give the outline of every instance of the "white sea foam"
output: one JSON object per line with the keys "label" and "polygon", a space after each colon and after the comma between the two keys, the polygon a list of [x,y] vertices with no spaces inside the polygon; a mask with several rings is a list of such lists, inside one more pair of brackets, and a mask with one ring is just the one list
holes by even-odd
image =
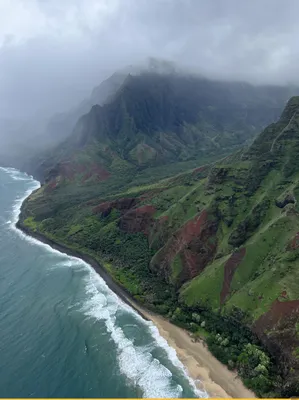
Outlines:
{"label": "white sea foam", "polygon": [[[23,176],[23,178],[18,180],[26,180],[30,185],[23,196],[17,198],[14,203],[13,208],[12,219],[6,223],[10,223],[11,228],[22,238],[29,242],[29,243],[37,245],[46,248],[48,251],[61,256],[62,252],[54,249],[49,245],[38,240],[32,237],[27,235],[16,227],[16,223],[18,222],[20,214],[23,201],[34,191],[40,187],[40,182],[34,180],[32,176],[27,175],[26,173],[22,173],[18,171],[13,168],[6,168],[0,167],[0,169],[8,173],[13,179],[17,172]],[[80,259],[73,257],[65,255],[67,256],[71,263],[73,259],[74,263],[75,262]]]}
{"label": "white sea foam", "polygon": [[176,351],[173,347],[169,346],[167,341],[160,334],[158,329],[155,324],[151,321],[146,321],[136,312],[130,307],[125,304],[124,303],[124,307],[126,307],[128,312],[133,313],[136,319],[138,319],[148,326],[150,332],[155,341],[157,346],[163,349],[166,353],[168,358],[172,363],[176,367],[181,370],[183,374],[188,381],[189,384],[192,388],[194,392],[198,397],[203,398],[208,398],[209,396],[207,392],[198,389],[195,384],[194,380],[189,376],[187,371],[185,367],[178,357]]}
{"label": "white sea foam", "polygon": [[[135,346],[133,340],[126,337],[122,328],[116,325],[116,314],[119,309],[131,309],[116,296],[107,286],[101,277],[92,270],[91,270],[86,282],[87,301],[81,310],[89,317],[105,321],[106,328],[110,334],[112,339],[116,346],[118,355],[118,362],[121,373],[125,375],[129,382],[141,389],[145,398],[178,397],[182,394],[182,387],[171,382],[172,374],[158,359],[153,357],[149,351],[148,346]],[[134,312],[135,316],[139,315]]]}
{"label": "white sea foam", "polygon": [[14,168],[9,167],[5,168],[6,167],[0,167],[1,170],[9,174],[12,178],[12,179],[22,181],[26,181],[32,179],[33,181],[33,177],[28,175],[27,174],[20,171]]}
{"label": "white sea foam", "polygon": [[[157,346],[163,349],[166,353],[168,358],[172,363],[176,367],[181,370],[183,375],[187,379],[189,384],[192,388],[195,394],[196,394],[201,398],[208,398],[209,396],[206,391],[200,390],[196,387],[194,380],[189,376],[187,371],[185,367],[178,357],[176,351],[173,347],[169,346],[167,341],[160,334],[158,329],[152,321],[147,321],[138,313],[132,308],[121,300],[115,293],[110,290],[103,279],[99,275],[95,273],[96,279],[101,282],[101,285],[105,285],[107,291],[110,291],[117,301],[116,305],[117,304],[121,303],[121,308],[134,315],[134,317],[148,327],[152,337],[155,341]],[[93,269],[91,273],[94,273]]]}
{"label": "white sea foam", "polygon": [[[182,393],[182,387],[177,384],[171,383],[172,373],[157,359],[152,356],[148,346],[135,346],[132,340],[126,337],[123,330],[115,324],[116,318],[116,311],[121,310],[133,314],[135,318],[142,322],[144,326],[148,326],[150,332],[158,347],[164,349],[169,359],[175,367],[181,371],[198,397],[204,398],[208,397],[207,393],[197,389],[193,380],[189,377],[185,368],[178,358],[175,349],[171,348],[165,339],[161,337],[156,326],[150,321],[145,321],[138,313],[125,303],[111,290],[108,287],[104,280],[95,272],[91,266],[84,261],[78,258],[65,255],[67,259],[57,263],[56,267],[76,267],[83,266],[88,269],[89,273],[86,285],[87,300],[82,309],[82,310],[88,317],[104,320],[108,331],[109,331],[118,351],[118,359],[120,371],[124,374],[131,383],[140,387],[143,392],[143,396],[147,398],[168,397],[179,397]],[[29,242],[36,245],[45,247],[48,251],[61,255],[62,253],[39,241],[25,234],[16,227],[23,201],[35,190],[40,187],[40,183],[36,181],[30,176],[20,172],[13,168],[6,168],[0,167],[0,169],[8,173],[15,180],[28,180],[30,186],[24,195],[16,200],[13,209],[13,216],[10,222],[11,228],[17,232],[20,236]]]}
{"label": "white sea foam", "polygon": [[179,359],[174,348],[168,345],[167,341],[160,334],[157,327],[150,321],[148,323],[151,333],[159,347],[163,348],[166,352],[168,356],[168,357],[175,366],[183,371],[184,374],[193,390],[198,396],[199,397],[204,398],[208,398],[209,396],[207,392],[203,390],[199,390],[196,386],[194,380],[189,376],[187,371],[185,367],[181,361]]}
{"label": "white sea foam", "polygon": [[[24,194],[24,195],[16,199],[16,200],[13,206],[12,224],[15,228],[15,226],[19,218],[20,213],[21,211],[21,207],[23,202],[32,192],[40,187],[40,183],[37,181],[33,180],[33,178],[23,173],[23,177],[21,180],[30,182],[30,186]],[[12,169],[6,169],[6,170],[9,174],[14,179],[16,172],[12,171],[9,171]]]}
{"label": "white sea foam", "polygon": [[7,173],[13,172],[18,170],[14,169],[16,168],[5,167],[0,167],[0,171],[1,170]]}
{"label": "white sea foam", "polygon": [[[63,253],[54,249],[49,245],[39,241],[32,237],[27,235],[20,230],[16,226],[16,222],[17,224],[19,218],[23,201],[34,191],[40,187],[40,182],[33,179],[33,177],[25,173],[20,172],[14,168],[10,168],[0,167],[0,169],[10,175],[13,179],[17,180],[28,181],[29,187],[25,192],[23,196],[16,198],[13,206],[13,210],[11,220],[7,221],[7,224],[10,224],[11,229],[15,231],[22,239],[24,239],[30,243],[46,248],[49,251],[58,255],[60,255]],[[14,179],[19,177],[23,179]],[[71,259],[74,257],[67,256]],[[73,259],[77,260],[76,258]]]}

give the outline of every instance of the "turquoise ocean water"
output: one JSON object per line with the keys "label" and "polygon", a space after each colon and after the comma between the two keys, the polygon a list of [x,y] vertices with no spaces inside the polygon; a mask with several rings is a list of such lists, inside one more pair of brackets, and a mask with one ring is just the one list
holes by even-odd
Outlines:
{"label": "turquoise ocean water", "polygon": [[146,321],[115,295],[89,265],[79,259],[60,253],[20,232],[15,227],[22,201],[40,184],[31,177],[14,169],[0,168],[0,397],[207,397],[206,393],[196,390],[194,383],[188,376],[175,352],[159,334],[157,328],[150,322]]}

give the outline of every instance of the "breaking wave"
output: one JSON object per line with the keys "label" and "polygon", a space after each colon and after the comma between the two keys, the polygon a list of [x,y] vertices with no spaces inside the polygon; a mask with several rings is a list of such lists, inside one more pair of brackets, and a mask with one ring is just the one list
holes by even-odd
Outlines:
{"label": "breaking wave", "polygon": [[[189,377],[185,368],[178,358],[176,352],[159,333],[157,327],[150,321],[146,321],[134,310],[126,304],[112,291],[108,287],[103,279],[94,271],[90,265],[78,258],[65,255],[65,259],[53,265],[53,268],[62,267],[83,268],[88,272],[84,281],[86,297],[79,309],[87,318],[104,321],[106,327],[115,345],[117,352],[117,359],[119,370],[126,378],[129,384],[139,387],[145,398],[162,398],[181,397],[183,393],[183,387],[173,380],[173,373],[152,353],[157,348],[163,350],[167,356],[168,364],[177,369],[183,378],[194,391],[195,396],[207,398],[207,393],[197,389],[193,380]],[[62,255],[62,253],[20,231],[16,226],[20,213],[22,203],[33,191],[40,187],[40,183],[36,181],[32,177],[13,168],[0,168],[10,175],[13,180],[28,181],[28,188],[24,194],[16,199],[13,209],[13,213],[10,221],[11,227],[25,240],[33,244],[44,247],[50,252]],[[142,324],[143,329],[147,330],[153,340],[147,345],[134,345],[134,338],[129,338],[124,331],[117,323],[118,316],[125,313],[131,314],[137,323]]]}

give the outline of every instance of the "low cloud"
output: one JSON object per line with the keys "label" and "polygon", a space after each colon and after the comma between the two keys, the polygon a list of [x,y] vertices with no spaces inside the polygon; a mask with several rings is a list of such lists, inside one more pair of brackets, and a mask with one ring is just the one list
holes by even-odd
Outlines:
{"label": "low cloud", "polygon": [[80,0],[0,0],[0,117],[46,115],[66,109],[84,98],[96,84],[118,68],[139,62],[149,56],[172,60],[210,77],[249,81],[254,83],[299,84],[297,69],[299,58],[299,27],[297,19],[299,4],[296,0],[254,0],[250,1],[228,0]]}

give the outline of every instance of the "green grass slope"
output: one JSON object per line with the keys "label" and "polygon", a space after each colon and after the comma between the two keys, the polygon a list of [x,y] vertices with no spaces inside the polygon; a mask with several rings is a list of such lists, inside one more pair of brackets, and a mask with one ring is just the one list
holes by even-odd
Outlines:
{"label": "green grass slope", "polygon": [[[192,331],[195,337],[205,336],[210,349],[220,360],[238,371],[244,382],[260,396],[295,396],[299,394],[299,331],[299,211],[297,201],[299,193],[299,97],[294,97],[288,103],[279,121],[266,128],[249,147],[215,162],[197,167],[174,176],[158,180],[155,176],[166,176],[180,164],[171,164],[170,171],[163,165],[140,170],[116,149],[100,147],[91,143],[77,149],[70,158],[51,170],[44,185],[27,199],[22,209],[21,220],[26,227],[73,248],[92,255],[104,265],[115,280],[129,291],[138,301]],[[181,167],[193,167],[192,162]]]}

